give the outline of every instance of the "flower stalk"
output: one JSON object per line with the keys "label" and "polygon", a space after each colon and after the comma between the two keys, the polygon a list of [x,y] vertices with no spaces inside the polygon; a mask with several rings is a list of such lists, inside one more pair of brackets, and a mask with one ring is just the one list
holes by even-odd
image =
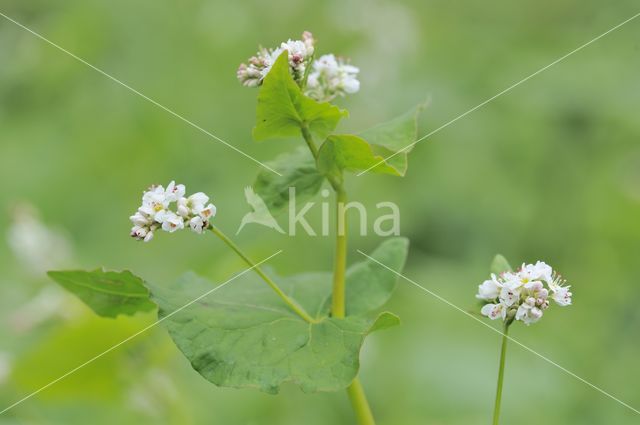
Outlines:
{"label": "flower stalk", "polygon": [[[186,187],[173,181],[165,188],[158,185],[152,186],[143,193],[142,204],[130,219],[134,225],[130,235],[138,240],[150,241],[153,237],[153,232],[160,228],[170,233],[190,227],[195,233],[201,234],[206,230],[210,230],[217,236],[253,269],[295,313],[308,323],[318,323],[318,321],[309,315],[304,309],[288,296],[284,292],[278,285],[229,238],[211,222],[216,213],[216,206],[209,202],[209,197],[200,191],[186,198]],[[171,209],[174,203],[175,210]]]}
{"label": "flower stalk", "polygon": [[291,308],[296,314],[309,323],[318,323],[318,321],[310,316],[305,310],[292,299],[284,293],[284,291],[253,261],[228,237],[219,229],[215,225],[210,225],[209,229],[240,257],[270,286],[289,308]]}
{"label": "flower stalk", "polygon": [[501,353],[500,355],[498,377],[496,394],[493,417],[492,425],[498,425],[499,421],[501,405],[502,392],[503,386],[506,355],[506,351],[508,339],[508,335],[509,323],[506,321],[503,328],[502,337]]}

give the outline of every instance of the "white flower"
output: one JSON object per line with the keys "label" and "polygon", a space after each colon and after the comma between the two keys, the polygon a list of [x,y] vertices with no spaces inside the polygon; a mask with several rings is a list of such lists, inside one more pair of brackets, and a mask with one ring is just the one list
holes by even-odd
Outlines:
{"label": "white flower", "polygon": [[201,234],[206,226],[206,223],[201,216],[195,216],[189,221],[189,225],[192,230],[197,233]]}
{"label": "white flower", "polygon": [[563,286],[564,282],[553,270],[550,266],[543,262],[539,261],[534,264],[523,264],[520,269],[515,272],[504,272],[497,277],[492,274],[490,280],[486,280],[480,285],[476,297],[487,302],[481,309],[482,314],[494,320],[501,318],[509,323],[513,320],[519,320],[528,325],[536,322],[543,316],[543,312],[549,308],[549,297],[561,306],[571,305],[571,293],[568,286]]}
{"label": "white flower", "polygon": [[183,197],[185,193],[185,186],[181,184],[175,185],[175,181],[171,181],[167,187],[165,191],[165,199],[170,202],[174,202]]}
{"label": "white flower", "polygon": [[[171,181],[165,190],[162,186],[153,186],[143,194],[142,204],[130,218],[132,223],[131,236],[138,240],[149,241],[154,237],[154,233],[158,228],[171,233],[189,227],[195,232],[201,234],[210,224],[210,220],[216,215],[216,206],[209,202],[209,197],[200,191],[185,198],[186,190],[184,185]],[[170,208],[174,202],[176,206],[175,211]]]}
{"label": "white flower", "polygon": [[153,238],[154,232],[157,228],[157,224],[149,226],[143,226],[135,225],[131,230],[131,236],[138,240],[142,240],[145,242],[149,242]]}
{"label": "white flower", "polygon": [[142,226],[146,226],[151,224],[154,221],[149,216],[139,211],[138,210],[135,214],[130,217],[130,219],[134,225],[142,227]]}
{"label": "white flower", "polygon": [[572,300],[571,297],[572,295],[570,291],[569,293],[568,287],[564,287],[554,292],[552,297],[557,304],[561,306],[567,306],[572,304]]}
{"label": "white flower", "polygon": [[475,298],[486,300],[493,300],[497,298],[502,285],[497,279],[493,273],[491,279],[483,282],[478,288],[478,293]]}
{"label": "white flower", "polygon": [[200,209],[194,210],[200,217],[207,221],[211,218],[215,216],[216,212],[216,208],[213,204],[209,203],[206,207]]}
{"label": "white flower", "polygon": [[237,78],[244,86],[249,87],[255,87],[259,86],[264,76],[263,76],[261,68],[255,66],[250,64],[248,65],[242,63],[239,67],[237,71]]}
{"label": "white flower", "polygon": [[303,41],[290,39],[286,42],[282,42],[280,46],[269,53],[268,58],[265,62],[265,65],[261,72],[263,79],[269,73],[273,65],[283,52],[287,51],[290,71],[295,81],[300,83],[303,79],[308,61],[313,56],[314,48]]}
{"label": "white flower", "polygon": [[305,94],[314,99],[320,101],[327,101],[331,100],[337,96],[342,96],[355,93],[359,91],[360,83],[356,77],[359,72],[358,68],[346,63],[341,58],[337,58],[332,54],[322,56],[312,63],[313,69],[308,78],[307,87]]}
{"label": "white flower", "polygon": [[532,295],[536,298],[543,295],[545,299],[548,294],[548,290],[546,289],[541,281],[530,281],[523,285],[526,293]]}
{"label": "white flower", "polygon": [[177,200],[177,214],[183,217],[187,217],[191,212],[188,199],[184,197],[181,198]]}
{"label": "white flower", "polygon": [[567,306],[572,304],[572,294],[569,290],[570,286],[561,286],[557,284],[551,288],[553,293],[552,296],[553,300],[560,306]]}
{"label": "white flower", "polygon": [[490,303],[483,306],[481,310],[482,314],[488,317],[492,320],[495,320],[499,318],[505,319],[506,317],[507,308],[504,304],[500,303],[498,304],[494,304]]}
{"label": "white flower", "polygon": [[205,204],[209,201],[209,197],[205,194],[201,192],[197,192],[187,198],[187,203],[190,208],[194,210],[196,210],[203,209]]}
{"label": "white flower", "polygon": [[165,211],[159,218],[159,220],[162,225],[162,229],[169,232],[175,232],[176,230],[180,230],[184,228],[184,219],[171,211]]}
{"label": "white flower", "polygon": [[[360,83],[355,76],[359,71],[355,67],[356,71],[350,71],[352,74],[347,73],[344,78],[342,82],[342,88],[346,94],[353,94],[359,91]],[[354,67],[349,67],[352,68]]]}
{"label": "white flower", "polygon": [[177,214],[183,217],[186,217],[193,214],[199,214],[199,212],[205,208],[205,204],[209,201],[209,197],[202,192],[198,192],[188,197],[189,198],[182,197],[177,200]]}
{"label": "white flower", "polygon": [[281,43],[280,49],[287,50],[289,54],[290,62],[296,64],[302,62],[313,55],[314,51],[313,45],[299,40],[293,40],[289,39],[286,43]]}
{"label": "white flower", "polygon": [[322,56],[313,63],[313,67],[315,72],[322,73],[333,73],[337,72],[338,67],[338,63],[335,56],[332,54],[328,54]]}
{"label": "white flower", "polygon": [[552,268],[545,263],[538,260],[535,265],[529,264],[527,265],[523,264],[521,269],[518,273],[521,277],[527,281],[534,280],[542,280],[549,284],[552,280],[553,271]]}
{"label": "white flower", "polygon": [[536,322],[542,317],[543,313],[541,309],[537,307],[529,301],[524,303],[518,307],[515,318],[522,321],[527,325],[529,325]]}
{"label": "white flower", "polygon": [[148,191],[144,192],[142,199],[142,205],[138,211],[148,216],[154,217],[155,220],[156,215],[161,215],[169,205],[171,201],[167,198],[163,186],[158,186],[152,186]]}
{"label": "white flower", "polygon": [[144,242],[148,242],[152,240],[154,235],[154,232],[150,230],[150,232],[149,230],[143,240]]}
{"label": "white flower", "polygon": [[289,40],[280,44],[280,46],[274,49],[268,49],[260,48],[256,55],[248,59],[248,64],[241,64],[238,69],[237,74],[237,78],[244,86],[253,87],[259,86],[270,71],[273,65],[281,54],[287,50],[290,71],[294,79],[298,84],[302,84],[307,67],[313,56],[315,40],[310,32],[306,31],[302,34],[302,40]]}
{"label": "white flower", "polygon": [[263,59],[264,67],[260,71],[260,83],[268,74],[280,55],[283,53],[283,49],[279,47],[273,50],[269,51],[267,55]]}
{"label": "white flower", "polygon": [[520,289],[522,285],[520,281],[516,280],[508,280],[503,283],[500,292],[499,297],[502,303],[509,307],[515,304],[520,298]]}
{"label": "white flower", "polygon": [[137,225],[133,227],[131,231],[132,235],[139,239],[143,239],[146,235],[148,231],[148,228],[141,226],[137,226]]}

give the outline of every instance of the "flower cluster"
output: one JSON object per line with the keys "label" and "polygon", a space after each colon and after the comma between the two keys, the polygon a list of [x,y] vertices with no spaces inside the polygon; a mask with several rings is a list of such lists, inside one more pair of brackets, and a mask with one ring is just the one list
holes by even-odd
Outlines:
{"label": "flower cluster", "polygon": [[332,53],[321,57],[313,63],[313,70],[308,77],[306,92],[305,94],[314,99],[320,101],[327,101],[331,100],[337,96],[356,93],[360,87],[360,83],[357,77],[359,69],[347,63],[341,58],[336,58]]}
{"label": "flower cluster", "polygon": [[[195,232],[200,234],[209,227],[209,221],[216,215],[216,207],[209,201],[209,197],[200,191],[185,198],[186,188],[181,184],[176,185],[173,180],[166,188],[160,185],[151,186],[142,196],[142,204],[130,219],[134,225],[131,230],[131,236],[139,240],[150,241],[153,237],[155,231],[160,228],[165,231],[172,232],[183,229],[188,226]],[[177,204],[175,210],[169,209],[173,203]]]}
{"label": "flower cluster", "polygon": [[315,40],[310,32],[304,32],[301,40],[288,40],[275,49],[260,48],[257,54],[249,59],[248,64],[242,63],[237,72],[238,79],[246,87],[256,87],[260,85],[279,56],[286,50],[288,54],[291,75],[298,85],[302,86],[306,95],[318,101],[329,101],[336,97],[356,93],[360,87],[360,83],[357,78],[359,72],[358,68],[348,64],[344,59],[338,58],[332,54],[323,55],[318,60],[313,60]]}
{"label": "flower cluster", "polygon": [[290,71],[295,81],[300,85],[303,81],[307,68],[313,57],[315,40],[310,32],[305,31],[302,35],[302,40],[291,40],[281,43],[280,47],[273,49],[268,49],[260,47],[256,55],[248,59],[248,65],[243,63],[238,67],[237,76],[239,80],[244,86],[251,87],[256,87],[260,85],[279,56],[286,50],[288,53]]}
{"label": "flower cluster", "polygon": [[564,306],[571,305],[571,298],[572,294],[569,290],[570,286],[563,286],[565,282],[550,266],[543,262],[539,261],[535,264],[523,264],[520,269],[515,272],[505,272],[497,276],[493,273],[490,279],[483,282],[479,287],[477,298],[487,302],[481,309],[481,313],[493,320],[497,319],[508,320],[519,320],[528,325],[536,322],[542,317],[543,313],[549,306],[549,298],[553,299],[557,305]]}

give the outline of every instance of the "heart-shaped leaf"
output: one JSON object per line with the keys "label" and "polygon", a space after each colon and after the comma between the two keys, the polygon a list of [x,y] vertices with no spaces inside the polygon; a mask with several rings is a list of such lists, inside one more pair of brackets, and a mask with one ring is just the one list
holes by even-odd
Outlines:
{"label": "heart-shaped leaf", "polygon": [[104,317],[116,317],[121,314],[126,315],[133,315],[138,312],[149,312],[157,307],[149,299],[149,292],[144,285],[144,281],[128,271],[115,272],[99,269],[92,271],[48,271],[48,276],[79,298],[97,314]]}
{"label": "heart-shaped leaf", "polygon": [[420,112],[424,109],[424,105],[418,105],[418,106],[403,114],[386,122],[377,125],[360,133],[359,136],[367,140],[370,144],[383,147],[393,152],[396,152],[403,149],[408,153],[414,148],[411,143],[415,142],[417,135],[417,119]]}
{"label": "heart-shaped leaf", "polygon": [[318,102],[304,95],[293,79],[289,71],[288,55],[286,51],[280,55],[263,81],[258,93],[257,120],[253,133],[254,140],[261,140],[280,137],[293,137],[301,135],[301,125],[307,125],[310,131],[322,140],[336,127],[341,118],[348,116],[348,112],[326,102]]}
{"label": "heart-shaped leaf", "polygon": [[167,286],[149,284],[153,299],[159,306],[159,318],[178,347],[203,377],[219,386],[241,388],[256,388],[269,393],[277,393],[282,383],[292,382],[306,392],[334,391],[347,387],[357,374],[359,366],[359,352],[365,337],[372,331],[397,324],[397,318],[390,313],[384,313],[374,319],[355,316],[340,320],[326,317],[323,307],[331,282],[322,274],[309,274],[278,280],[282,289],[315,316],[319,323],[307,323],[289,310],[271,290],[253,274],[246,274],[236,279],[228,285],[182,310],[179,309],[213,288],[212,282],[188,273],[177,283]]}
{"label": "heart-shaped leaf", "polygon": [[[330,318],[332,282],[331,273],[308,273],[285,278],[273,277],[279,286],[318,322],[307,323],[291,311],[272,290],[253,273],[246,273],[185,309],[180,308],[215,288],[212,283],[193,274],[186,275],[178,282],[170,286],[147,284],[152,294],[152,298],[159,306],[159,317],[178,347],[202,376],[219,386],[243,388],[249,387],[276,394],[282,383],[291,382],[299,386],[304,392],[333,391],[347,387],[357,374],[359,366],[359,353],[365,337],[371,332],[398,324],[400,319],[388,312],[376,316],[372,313],[384,304],[393,291],[397,277],[370,259],[366,259],[350,268],[347,273],[347,301],[348,316],[344,319]],[[395,269],[401,269],[407,250],[407,241],[403,237],[386,240],[371,256]]]}
{"label": "heart-shaped leaf", "polygon": [[384,162],[384,157],[373,153],[372,147],[369,143],[360,137],[353,135],[330,135],[320,147],[317,161],[318,169],[322,174],[339,178],[341,177],[343,171],[360,171],[370,169],[371,172],[397,175],[401,175],[400,171],[394,168],[390,165]]}
{"label": "heart-shaped leaf", "polygon": [[408,154],[414,147],[414,143],[417,139],[417,119],[419,114],[425,106],[419,104],[417,107],[389,121],[382,123],[360,133],[359,136],[371,144],[373,153],[384,158],[386,163],[397,171],[400,175],[404,176],[408,167],[408,162],[407,158]]}

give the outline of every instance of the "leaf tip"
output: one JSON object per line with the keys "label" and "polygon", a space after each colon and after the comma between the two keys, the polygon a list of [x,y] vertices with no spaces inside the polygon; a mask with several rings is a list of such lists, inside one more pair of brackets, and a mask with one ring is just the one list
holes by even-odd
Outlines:
{"label": "leaf tip", "polygon": [[496,254],[491,263],[490,269],[493,274],[499,274],[504,272],[513,270],[509,262],[504,256],[500,254]]}
{"label": "leaf tip", "polygon": [[393,313],[387,311],[380,314],[375,320],[369,329],[368,334],[372,333],[376,331],[387,329],[401,324],[400,318]]}

